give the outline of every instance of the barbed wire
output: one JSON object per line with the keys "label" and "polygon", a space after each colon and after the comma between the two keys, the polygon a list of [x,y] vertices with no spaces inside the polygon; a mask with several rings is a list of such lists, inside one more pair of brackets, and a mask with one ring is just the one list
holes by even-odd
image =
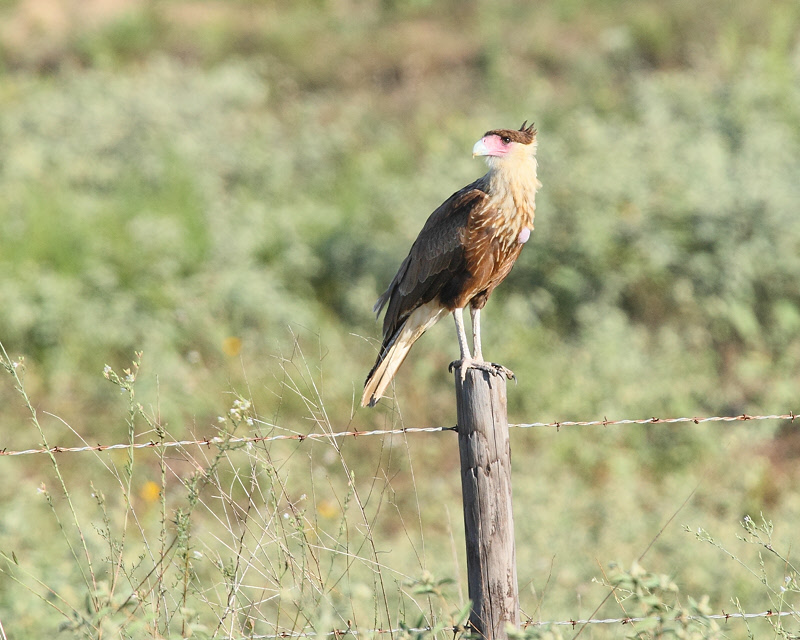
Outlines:
{"label": "barbed wire", "polygon": [[92,451],[101,451],[126,449],[169,448],[192,446],[215,446],[235,444],[249,444],[282,441],[328,440],[349,437],[361,437],[381,435],[394,435],[406,433],[437,432],[458,429],[454,427],[405,428],[388,430],[329,432],[315,432],[307,434],[284,434],[264,436],[243,436],[239,437],[217,436],[191,440],[169,441],[152,441],[137,443],[123,443],[108,445],[89,445],[74,447],[59,447],[41,448],[16,451],[0,450],[0,456],[15,456],[48,453],[74,453]]}
{"label": "barbed wire", "polygon": [[[337,629],[326,632],[319,632],[314,630],[247,636],[248,640],[275,640],[311,637],[342,637],[347,635],[356,636],[362,635],[369,636],[402,633],[425,633],[435,631],[433,626],[411,628],[403,627],[384,629],[372,629],[361,631],[351,628]],[[559,626],[569,626],[573,628],[584,625],[597,624],[609,625],[614,624],[635,624],[649,619],[645,617],[621,617],[602,619],[576,619],[556,621],[526,621],[520,626],[523,630],[530,627]],[[702,620],[742,620],[747,619],[779,617],[798,615],[796,611],[776,611],[769,610],[759,613],[731,613],[711,614],[704,616],[687,616],[687,620],[697,621]],[[446,626],[448,627],[437,627],[436,631],[457,632],[466,628],[460,627]],[[228,636],[226,640],[239,640],[238,637]]]}
{"label": "barbed wire", "polygon": [[556,428],[576,426],[598,426],[660,424],[691,423],[698,424],[709,422],[725,422],[767,420],[788,420],[793,422],[798,416],[793,411],[786,414],[760,415],[753,416],[746,414],[734,416],[690,417],[667,418],[665,419],[654,417],[642,419],[601,420],[587,421],[561,421],[546,423],[539,422],[531,423],[510,424],[509,427],[529,428],[536,427],[552,427]]}
{"label": "barbed wire", "polygon": [[[279,441],[315,441],[334,440],[349,437],[360,437],[457,431],[457,426],[444,427],[404,428],[382,430],[356,431],[297,433],[260,436],[218,436],[189,440],[165,441],[158,440],[136,443],[122,443],[107,445],[89,445],[70,447],[55,446],[47,448],[38,448],[19,450],[0,449],[0,457],[6,457],[51,453],[81,453],[79,452],[137,449],[164,449],[180,447],[267,443]],[[692,423],[761,421],[766,420],[787,420],[793,422],[798,417],[793,411],[785,414],[753,415],[694,417],[626,419],[614,420],[568,421],[517,423],[509,424],[509,428],[552,428],[605,426]],[[280,428],[274,425],[255,419],[252,423],[263,425],[270,428]]]}

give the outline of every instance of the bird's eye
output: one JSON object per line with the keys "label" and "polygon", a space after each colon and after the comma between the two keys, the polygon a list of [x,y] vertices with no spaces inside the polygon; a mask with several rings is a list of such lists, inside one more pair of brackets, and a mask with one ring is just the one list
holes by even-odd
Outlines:
{"label": "bird's eye", "polygon": [[511,138],[508,136],[504,136],[500,139],[502,140],[504,144],[508,144],[511,142]]}

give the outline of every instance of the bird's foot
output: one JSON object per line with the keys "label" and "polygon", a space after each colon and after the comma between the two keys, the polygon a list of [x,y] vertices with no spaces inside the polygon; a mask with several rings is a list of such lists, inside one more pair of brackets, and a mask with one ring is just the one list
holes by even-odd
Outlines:
{"label": "bird's foot", "polygon": [[503,376],[510,380],[512,379],[516,381],[516,376],[511,370],[500,364],[471,359],[464,359],[454,361],[449,364],[448,371],[452,372],[454,368],[459,369],[461,382],[464,383],[467,369],[476,369],[484,371],[492,375]]}

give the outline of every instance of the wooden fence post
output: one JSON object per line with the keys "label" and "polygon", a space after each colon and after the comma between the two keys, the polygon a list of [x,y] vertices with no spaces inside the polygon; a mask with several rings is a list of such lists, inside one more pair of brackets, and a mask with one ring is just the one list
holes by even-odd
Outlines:
{"label": "wooden fence post", "polygon": [[505,627],[508,622],[519,628],[519,606],[512,506],[510,447],[507,416],[506,379],[477,369],[468,369],[462,384],[460,370],[456,368],[455,382],[457,401],[457,417],[466,541],[469,598],[473,604],[470,623],[474,630],[488,640],[503,640],[507,638]]}

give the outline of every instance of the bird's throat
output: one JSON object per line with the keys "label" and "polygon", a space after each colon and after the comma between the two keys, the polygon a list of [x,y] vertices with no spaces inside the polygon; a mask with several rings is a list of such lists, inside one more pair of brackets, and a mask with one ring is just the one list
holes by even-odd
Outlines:
{"label": "bird's throat", "polygon": [[516,158],[500,162],[493,163],[487,176],[490,197],[495,201],[497,207],[507,224],[516,229],[528,228],[532,230],[535,213],[535,198],[536,192],[541,185],[537,176],[537,164],[535,156],[526,154],[523,158]]}

